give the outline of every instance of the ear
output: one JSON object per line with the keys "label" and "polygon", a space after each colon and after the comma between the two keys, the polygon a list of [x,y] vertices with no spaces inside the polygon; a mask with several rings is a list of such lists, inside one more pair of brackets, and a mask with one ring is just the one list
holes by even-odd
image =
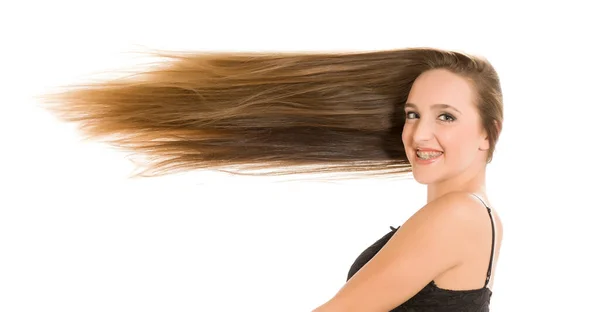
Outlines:
{"label": "ear", "polygon": [[[481,142],[479,148],[480,151],[485,151],[489,150],[490,146],[489,140],[487,134],[484,139]],[[501,130],[501,126],[499,122],[495,120],[494,119],[494,124],[499,134]]]}

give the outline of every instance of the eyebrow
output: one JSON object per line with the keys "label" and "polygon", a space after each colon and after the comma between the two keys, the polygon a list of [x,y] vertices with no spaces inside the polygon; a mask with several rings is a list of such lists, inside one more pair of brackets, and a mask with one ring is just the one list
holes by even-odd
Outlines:
{"label": "eyebrow", "polygon": [[[453,110],[460,114],[462,114],[459,110],[455,108],[455,107],[448,104],[435,104],[431,105],[432,110],[433,109],[437,108],[438,109],[448,109]],[[416,105],[412,103],[407,103],[406,102],[405,107],[417,108],[417,105]]]}

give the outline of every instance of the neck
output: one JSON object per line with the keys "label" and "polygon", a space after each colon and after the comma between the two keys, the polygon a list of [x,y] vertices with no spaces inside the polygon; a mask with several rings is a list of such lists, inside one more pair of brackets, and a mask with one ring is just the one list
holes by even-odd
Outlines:
{"label": "neck", "polygon": [[459,191],[474,193],[485,194],[486,188],[486,173],[485,166],[482,168],[478,168],[472,172],[466,172],[459,176],[433,184],[427,185],[427,202],[430,202],[448,193]]}

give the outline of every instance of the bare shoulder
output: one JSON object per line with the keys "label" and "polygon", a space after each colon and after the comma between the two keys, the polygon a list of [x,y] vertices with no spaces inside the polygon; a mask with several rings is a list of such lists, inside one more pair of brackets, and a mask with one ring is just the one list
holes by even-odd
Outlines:
{"label": "bare shoulder", "polygon": [[417,249],[425,249],[437,253],[429,256],[442,256],[449,261],[446,265],[446,269],[465,262],[466,255],[472,252],[473,246],[479,246],[483,242],[487,243],[487,236],[491,237],[489,212],[478,198],[467,192],[453,192],[444,195],[428,203],[420,209],[404,223],[390,241],[392,246],[397,242],[398,246],[402,244]]}
{"label": "bare shoulder", "polygon": [[[431,202],[422,209],[428,220],[436,216],[451,224],[444,225],[455,231],[464,239],[462,241],[468,246],[472,246],[473,241],[480,241],[485,249],[492,235],[491,229],[491,225],[493,221],[496,249],[496,257],[498,256],[503,237],[503,223],[498,212],[493,206],[486,202],[485,207],[479,198],[475,197],[472,193],[464,192],[451,192]],[[487,204],[491,207],[490,212],[486,208]],[[490,220],[490,213],[492,218]]]}
{"label": "bare shoulder", "polygon": [[[490,216],[488,211],[479,199],[472,194],[467,192],[453,192],[444,195],[430,202],[424,206],[408,220],[404,226],[408,228],[412,227],[421,228],[421,227],[436,231],[440,233],[444,233],[448,240],[452,240],[451,245],[458,250],[472,247],[473,240],[480,240],[486,236],[491,235],[490,230]],[[492,210],[494,221],[496,228],[496,232],[502,233],[502,224],[496,211]]]}
{"label": "bare shoulder", "polygon": [[442,218],[447,221],[452,221],[456,224],[452,226],[460,225],[461,227],[466,226],[470,228],[485,225],[489,226],[490,220],[488,211],[484,206],[481,201],[470,193],[466,192],[453,192],[444,195],[429,203],[420,209],[417,214],[425,215],[426,219],[437,218]]}

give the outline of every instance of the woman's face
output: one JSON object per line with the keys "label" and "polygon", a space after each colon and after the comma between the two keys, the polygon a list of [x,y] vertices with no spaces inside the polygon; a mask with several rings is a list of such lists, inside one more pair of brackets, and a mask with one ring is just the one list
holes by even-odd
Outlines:
{"label": "woman's face", "polygon": [[464,78],[444,69],[434,69],[421,74],[414,83],[409,94],[405,107],[406,119],[403,131],[402,138],[408,158],[413,168],[413,176],[419,183],[426,184],[439,183],[481,168],[486,162],[489,145],[475,102],[475,95],[469,82]]}

